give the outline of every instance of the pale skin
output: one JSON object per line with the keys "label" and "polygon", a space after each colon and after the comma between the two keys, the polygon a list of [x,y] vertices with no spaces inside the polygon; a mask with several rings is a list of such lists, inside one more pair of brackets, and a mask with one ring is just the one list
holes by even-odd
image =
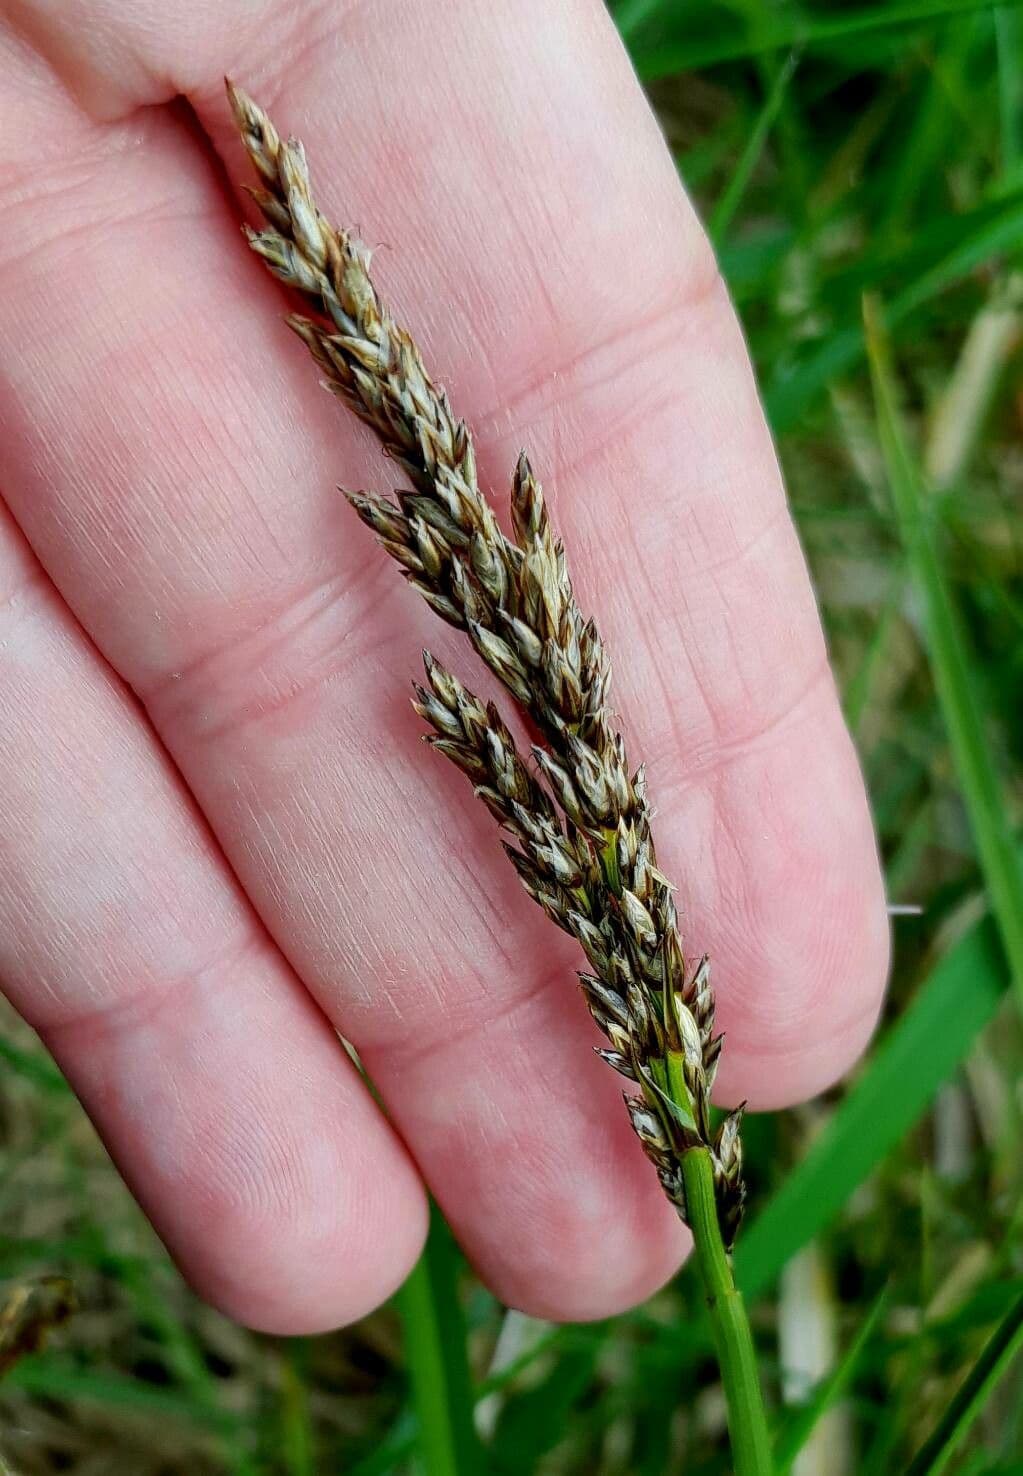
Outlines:
{"label": "pale skin", "polygon": [[[0,808],[0,979],[67,1073],[137,1197],[198,1291],[236,1318],[274,1332],[320,1331],[371,1311],[402,1281],[422,1245],[428,1185],[484,1279],[509,1303],[554,1319],[609,1315],[649,1295],[680,1264],[688,1241],[635,1141],[572,976],[580,958],[519,890],[490,820],[458,775],[419,745],[407,687],[425,643],[473,682],[472,653],[424,609],[335,491],[336,482],[388,491],[393,475],[366,433],[319,389],[306,353],[282,325],[283,296],[243,247],[239,183],[250,179],[222,91],[228,71],[306,143],[321,204],[376,247],[375,276],[477,434],[482,479],[501,500],[525,444],[569,548],[581,603],[597,613],[616,668],[615,701],[633,753],[647,760],[662,866],[677,881],[688,947],[711,951],[726,1042],[718,1098],[771,1108],[805,1099],[842,1076],[870,1038],[887,972],[887,920],[866,797],[826,660],[818,617],[740,334],[708,248],[612,28],[596,0],[377,0],[373,4],[248,0],[5,0],[0,38],[0,493]],[[384,1120],[336,1038],[354,1041],[392,1117]]]}

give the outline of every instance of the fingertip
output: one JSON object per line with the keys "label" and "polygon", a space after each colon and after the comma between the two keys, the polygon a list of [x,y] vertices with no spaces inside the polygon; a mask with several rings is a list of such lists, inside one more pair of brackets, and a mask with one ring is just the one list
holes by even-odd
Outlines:
{"label": "fingertip", "polygon": [[548,1263],[541,1270],[521,1258],[507,1259],[482,1274],[503,1303],[531,1317],[560,1323],[589,1322],[617,1316],[645,1302],[675,1276],[691,1249],[691,1236],[665,1200],[654,1216],[632,1216],[624,1203],[615,1218],[632,1224],[594,1230],[580,1219],[576,1230],[560,1237]]}
{"label": "fingertip", "polygon": [[362,1184],[352,1199],[352,1186],[338,1185],[334,1204],[296,1199],[286,1217],[275,1216],[265,1224],[255,1226],[246,1212],[222,1219],[224,1234],[208,1259],[191,1242],[177,1262],[196,1292],[221,1313],[257,1332],[278,1336],[310,1336],[326,1333],[356,1322],[385,1303],[405,1280],[423,1251],[428,1227],[427,1200],[417,1180],[398,1185],[392,1177],[385,1185]]}
{"label": "fingertip", "polygon": [[168,1229],[168,1244],[186,1277],[201,1296],[225,1314],[255,1330],[276,1335],[313,1335],[348,1325],[380,1307],[405,1279],[422,1250],[428,1227],[428,1199],[416,1168],[344,1059],[336,1061],[336,1077],[318,1082],[317,1100],[283,1110],[275,1117],[217,1133],[208,1155],[194,1156],[191,1167],[193,1219],[168,1212],[166,1189],[153,1222]]}
{"label": "fingertip", "polygon": [[882,878],[865,802],[861,796],[856,824],[838,826],[816,857],[806,851],[781,885],[766,893],[754,916],[738,927],[719,970],[719,1016],[727,1032],[714,1099],[727,1106],[747,1097],[752,1111],[778,1110],[818,1096],[846,1076],[867,1049],[881,1013],[890,966],[891,938]]}
{"label": "fingertip", "polygon": [[505,1181],[504,1203],[499,1207],[500,1188],[486,1171],[477,1177],[475,1194],[469,1199],[463,1182],[452,1201],[452,1217],[477,1273],[506,1305],[533,1317],[558,1322],[586,1322],[614,1316],[645,1301],[677,1273],[691,1246],[690,1235],[665,1197],[624,1113],[615,1082],[606,1095],[599,1076],[589,1126],[579,1123],[573,1151],[557,1141],[535,1144],[531,1153],[523,1154]]}
{"label": "fingertip", "polygon": [[758,1049],[738,1048],[729,1051],[726,1043],[714,1092],[714,1105],[730,1109],[744,1099],[750,1112],[778,1111],[820,1096],[845,1078],[864,1054],[874,1034],[881,1007],[880,999],[855,1018],[842,1021],[837,1029],[825,1035],[813,1036],[811,1019],[806,1040],[793,1045],[774,1048],[764,1042]]}
{"label": "fingertip", "polygon": [[225,1314],[259,1331],[284,1335],[325,1331],[355,1321],[386,1301],[414,1264],[426,1236],[427,1197],[416,1168],[329,1026],[269,947],[262,944],[216,966],[216,979],[199,975],[146,1005],[47,1028],[42,1034],[101,1131],[118,1166],[179,1268],[198,1294]]}

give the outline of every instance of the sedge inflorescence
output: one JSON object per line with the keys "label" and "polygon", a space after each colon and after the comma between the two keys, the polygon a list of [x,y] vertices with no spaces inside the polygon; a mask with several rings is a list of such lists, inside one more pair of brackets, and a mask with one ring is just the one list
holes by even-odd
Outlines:
{"label": "sedge inflorescence", "polygon": [[588,1008],[608,1041],[600,1056],[633,1084],[625,1098],[633,1126],[670,1200],[686,1219],[683,1156],[696,1147],[710,1153],[721,1238],[730,1246],[742,1214],[741,1107],[714,1124],[709,1098],[721,1050],[707,958],[688,966],[671,885],[657,865],[644,771],[631,767],[609,703],[610,664],[596,626],[576,602],[563,546],[552,528],[540,485],[523,453],[511,478],[511,537],[506,536],[478,482],[472,435],[428,373],[416,343],[380,300],[370,275],[368,250],[351,235],[330,225],[315,205],[302,144],[282,139],[263,110],[229,82],[229,103],[261,184],[251,191],[267,226],[246,232],[251,247],[281,281],[304,296],[312,311],[287,318],[318,364],[327,387],[372,428],[409,483],[389,497],[349,491],[345,495],[411,584],[442,619],[461,630],[510,695],[536,739],[528,762],[493,701],[483,701],[426,652],[424,684],[416,688],[416,708],[430,727],[428,741],[461,770],[509,837],[504,847],[527,892],[584,950],[590,969],[579,976]]}

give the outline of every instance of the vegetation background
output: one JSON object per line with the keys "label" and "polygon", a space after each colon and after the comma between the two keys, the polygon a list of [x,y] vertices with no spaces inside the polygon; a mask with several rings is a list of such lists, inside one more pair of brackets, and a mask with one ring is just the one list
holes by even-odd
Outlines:
{"label": "vegetation background", "polygon": [[[895,969],[883,1028],[870,1055],[847,1086],[803,1108],[747,1121],[752,1208],[738,1253],[779,1433],[779,1468],[802,1476],[901,1473],[943,1415],[942,1444],[918,1470],[1023,1476],[1023,1370],[1020,1295],[1023,1290],[1023,887],[1019,859],[1023,694],[1023,8],[958,0],[800,6],[778,0],[619,0],[613,13],[714,242],[749,339],[827,623],[832,652],[873,799],[895,917]],[[62,1079],[10,1012],[0,1014],[0,1280],[56,1269],[75,1278],[82,1308],[69,1326],[0,1381],[0,1470],[14,1476],[124,1472],[144,1476],[495,1471],[699,1476],[728,1472],[722,1401],[694,1277],[686,1273],[648,1305],[611,1323],[557,1329],[505,1311],[469,1274],[440,1226],[426,1262],[393,1306],[334,1337],[284,1342],[243,1332],[189,1294],[119,1181]],[[993,1334],[1003,1355],[980,1366],[969,1429],[952,1397]]]}

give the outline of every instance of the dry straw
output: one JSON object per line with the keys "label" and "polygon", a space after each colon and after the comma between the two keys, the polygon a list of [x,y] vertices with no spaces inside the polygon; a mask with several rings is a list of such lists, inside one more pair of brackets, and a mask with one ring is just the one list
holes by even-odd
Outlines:
{"label": "dry straw", "polygon": [[37,1351],[42,1347],[49,1332],[67,1321],[76,1310],[77,1300],[72,1283],[62,1276],[44,1275],[10,1285],[0,1293],[0,1376],[4,1375],[19,1359]]}
{"label": "dry straw", "polygon": [[575,599],[563,547],[551,528],[541,489],[524,454],[515,469],[511,492],[512,540],[505,536],[478,482],[472,436],[428,373],[413,337],[392,318],[369,276],[369,252],[354,237],[328,223],[315,205],[302,144],[282,139],[263,110],[229,82],[229,102],[262,186],[251,191],[268,226],[246,232],[251,246],[280,280],[309,299],[315,316],[293,314],[286,320],[311,351],[329,389],[373,429],[409,483],[391,498],[347,492],[348,501],[434,611],[467,637],[539,735],[529,766],[493,702],[483,702],[427,653],[425,686],[417,687],[416,709],[432,727],[429,742],[458,766],[511,839],[504,847],[529,895],[583,947],[592,971],[580,975],[586,1002],[608,1042],[601,1056],[639,1089],[625,1096],[634,1128],[672,1203],[687,1218],[682,1157],[696,1146],[709,1150],[721,1236],[730,1246],[741,1216],[744,1194],[739,1133],[741,1107],[712,1129],[709,1097],[720,1052],[707,958],[687,968],[671,886],[657,866],[643,769],[632,769],[608,703],[611,670],[600,636]]}

